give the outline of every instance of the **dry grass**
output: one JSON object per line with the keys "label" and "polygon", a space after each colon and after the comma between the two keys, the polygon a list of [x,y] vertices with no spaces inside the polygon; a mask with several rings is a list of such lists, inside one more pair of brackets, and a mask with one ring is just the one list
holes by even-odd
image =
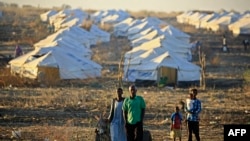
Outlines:
{"label": "dry grass", "polygon": [[[62,81],[57,85],[43,88],[38,86],[35,82],[31,83],[31,81],[8,75],[7,70],[1,70],[1,81],[5,88],[1,88],[0,97],[0,140],[18,140],[11,134],[13,130],[17,131],[21,130],[21,140],[27,141],[36,140],[36,141],[50,139],[48,140],[73,141],[89,141],[94,140],[94,132],[97,122],[94,117],[104,112],[107,118],[111,103],[111,98],[115,96],[115,90],[118,85],[118,75],[117,67],[121,57],[129,49],[129,42],[125,39],[112,37],[111,43],[99,44],[92,48],[94,54],[93,60],[101,64],[104,68],[103,74],[102,78],[95,78],[87,80],[72,80]],[[199,97],[202,102],[202,109],[200,127],[201,137],[203,141],[223,141],[223,124],[233,124],[235,123],[246,124],[250,123],[249,105],[250,93],[249,85],[242,83],[243,73],[249,66],[250,53],[237,50],[227,54],[219,52],[220,43],[219,40],[220,34],[206,31],[197,30],[193,27],[186,25],[178,25],[172,16],[168,17],[162,16],[168,22],[191,34],[193,40],[198,39],[203,40],[203,50],[206,54],[208,64],[206,68],[206,74],[208,86],[206,90],[199,90]],[[147,106],[146,111],[144,128],[150,131],[152,135],[153,141],[158,141],[169,140],[169,122],[170,115],[174,110],[175,105],[178,105],[180,100],[185,101],[188,95],[189,88],[178,88],[174,89],[150,87],[139,87],[138,94],[144,96]],[[128,96],[128,84],[123,84],[124,92],[124,96]],[[186,128],[183,129],[183,140],[187,140]],[[238,48],[237,42],[242,40],[236,37],[234,47]],[[110,30],[110,27],[105,27],[106,31]],[[139,14],[138,17],[144,16]],[[151,15],[153,13],[147,12]]]}
{"label": "dry grass", "polygon": [[[6,88],[2,90],[0,99],[2,115],[1,123],[6,123],[11,127],[6,126],[2,126],[1,130],[2,130],[0,138],[2,137],[10,138],[10,128],[21,129],[23,141],[31,139],[40,140],[47,138],[51,140],[93,140],[95,127],[97,122],[94,117],[99,115],[101,113],[109,113],[110,100],[114,95],[116,86],[108,85],[107,87],[104,83],[100,89],[87,86],[80,88],[36,88],[32,89],[26,88]],[[249,123],[250,116],[248,112],[249,107],[248,100],[250,97],[250,93],[244,92],[240,89],[236,88],[232,88],[227,90],[212,89],[204,90],[206,91],[199,90],[199,98],[201,98],[203,110],[201,114],[201,138],[204,140],[217,140],[219,141],[223,139],[223,124],[231,124],[236,123],[245,124]],[[147,106],[145,118],[145,128],[151,131],[153,139],[156,141],[168,138],[169,122],[170,115],[174,110],[175,105],[178,105],[180,100],[185,100],[188,96],[188,90],[179,88],[175,90],[170,90],[165,88],[161,89],[152,87],[150,88],[139,88],[138,94],[144,96]],[[124,91],[124,96],[128,96],[128,90],[125,86]],[[168,118],[168,121],[162,125],[162,121]],[[186,134],[184,131],[184,139],[186,138]]]}
{"label": "dry grass", "polygon": [[212,58],[210,64],[215,66],[220,65],[220,63],[221,61],[219,56],[216,56]]}

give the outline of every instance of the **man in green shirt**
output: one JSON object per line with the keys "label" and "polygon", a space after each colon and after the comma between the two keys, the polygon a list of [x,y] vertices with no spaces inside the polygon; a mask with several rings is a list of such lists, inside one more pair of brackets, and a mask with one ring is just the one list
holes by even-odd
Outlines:
{"label": "man in green shirt", "polygon": [[136,95],[137,90],[134,84],[129,87],[130,96],[125,99],[123,105],[122,110],[123,108],[123,115],[126,122],[125,129],[126,127],[127,137],[127,141],[143,141],[143,120],[145,112],[145,109],[146,105],[144,100],[142,96],[140,96]]}

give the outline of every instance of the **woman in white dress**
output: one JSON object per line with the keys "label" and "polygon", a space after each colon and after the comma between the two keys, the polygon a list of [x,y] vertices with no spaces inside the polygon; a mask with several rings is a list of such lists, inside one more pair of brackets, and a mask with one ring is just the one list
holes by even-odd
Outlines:
{"label": "woman in white dress", "polygon": [[122,104],[123,106],[124,97],[122,97],[123,92],[122,88],[118,88],[117,91],[117,97],[113,99],[112,100],[111,108],[110,113],[108,119],[110,123],[110,129],[111,141],[127,141],[125,127],[125,123],[122,112]]}

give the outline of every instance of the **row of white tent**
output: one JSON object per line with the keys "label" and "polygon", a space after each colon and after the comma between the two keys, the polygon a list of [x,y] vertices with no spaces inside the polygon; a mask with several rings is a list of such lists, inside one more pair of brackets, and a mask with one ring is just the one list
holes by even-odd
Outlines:
{"label": "row of white tent", "polygon": [[58,72],[57,76],[60,79],[82,79],[100,77],[101,75],[102,66],[91,60],[92,54],[90,47],[95,45],[99,42],[109,42],[111,34],[105,31],[100,29],[96,24],[92,24],[88,31],[80,27],[84,24],[85,20],[86,21],[93,17],[87,13],[80,9],[65,9],[58,12],[54,10],[50,10],[40,15],[41,21],[49,24],[49,26],[53,24],[55,32],[45,38],[34,44],[34,50],[24,55],[14,59],[9,62],[11,68],[11,72],[19,75],[25,77],[36,79],[41,71],[48,75],[51,71]]}
{"label": "row of white tent", "polygon": [[[92,54],[91,46],[95,45],[99,42],[110,42],[110,33],[101,30],[98,26],[93,24],[88,31],[80,27],[82,22],[74,22],[76,21],[80,21],[87,18],[87,14],[78,9],[73,10],[67,9],[59,12],[56,12],[52,10],[49,11],[40,15],[42,21],[44,22],[53,23],[56,27],[56,31],[50,35],[43,39],[33,45],[35,49],[19,57],[14,59],[9,62],[11,68],[11,72],[19,75],[23,77],[27,77],[33,79],[38,78],[40,73],[42,72],[48,77],[51,72],[54,76],[53,77],[60,79],[81,79],[101,77],[102,66],[91,60]],[[73,23],[75,24],[68,24]]]}
{"label": "row of white tent", "polygon": [[101,71],[102,67],[98,64],[86,58],[78,56],[76,51],[74,52],[73,52],[66,47],[64,46],[49,46],[47,47],[37,48],[34,50],[28,53],[10,61],[11,71],[12,73],[19,74],[20,76],[29,78],[34,79],[38,78],[41,71],[45,74],[45,79],[46,79],[48,75],[54,71],[58,72],[54,75],[54,79],[82,79],[100,77],[101,75]]}
{"label": "row of white tent", "polygon": [[114,25],[113,34],[118,37],[123,37],[127,38],[131,43],[132,50],[125,53],[124,58],[123,81],[135,82],[137,80],[146,80],[159,81],[163,77],[167,77],[169,83],[173,83],[195,81],[200,81],[200,67],[188,61],[190,60],[192,44],[188,42],[190,42],[190,35],[185,33],[163,21],[155,17],[149,17],[142,19],[136,19],[129,17],[118,23]]}
{"label": "row of white tent", "polygon": [[[92,23],[87,23],[91,16],[86,12],[80,9],[65,9],[58,12],[54,10],[50,10],[47,12],[41,14],[40,17],[43,22],[48,22],[49,24],[54,26],[56,32],[57,31],[63,28],[75,26],[82,26],[85,24],[90,24]],[[99,28],[96,24],[92,24],[89,30],[89,32],[85,33],[89,35],[86,37],[94,36],[95,39],[93,40],[97,40],[99,42],[109,42],[110,40],[110,33],[107,32]]]}
{"label": "row of white tent", "polygon": [[214,12],[207,13],[207,12],[192,11],[188,11],[176,16],[177,20],[177,22],[182,23],[193,25],[197,28],[200,28],[209,29],[216,32],[217,31],[222,30],[220,31],[224,31],[231,30],[233,34],[237,36],[241,34],[250,34],[250,12],[248,11],[241,13],[223,11],[218,13]]}
{"label": "row of white tent", "polygon": [[[159,81],[161,77],[166,76],[169,78],[175,76],[172,81],[175,83],[182,81],[183,82],[196,81],[200,81],[200,67],[190,62],[180,56],[181,53],[185,55],[185,52],[190,48],[183,48],[182,45],[171,41],[171,39],[163,35],[161,36],[146,42],[137,47],[136,47],[129,51],[125,53],[124,60],[124,75],[123,77],[125,81],[133,82],[137,79],[144,80],[152,80]],[[161,68],[171,68],[175,70],[174,74],[170,71],[163,73],[162,71],[158,71],[163,69]]]}
{"label": "row of white tent", "polygon": [[[105,39],[100,39],[103,32],[93,32],[99,29],[95,23],[113,24],[113,34],[120,37],[121,36],[126,37],[131,41],[132,50],[127,52],[124,56],[124,80],[133,82],[137,79],[146,80],[153,80],[158,81],[160,77],[167,76],[169,80],[174,82],[179,81],[195,81],[200,79],[200,67],[188,61],[188,55],[190,55],[192,45],[189,43],[190,37],[189,35],[155,17],[149,17],[142,19],[135,19],[131,17],[123,11],[100,11],[90,15],[77,9],[72,11],[66,10],[54,13],[52,11],[41,14],[41,19],[56,26],[56,32],[42,40],[34,44],[35,50],[15,59],[10,62],[12,71],[26,77],[33,78],[37,78],[40,71],[49,71],[51,68],[58,69],[60,79],[83,79],[91,77],[97,77],[101,76],[101,71],[102,67],[98,64],[90,60],[92,53],[89,46],[95,45],[99,40],[109,42],[110,33],[106,33]],[[90,19],[90,18],[95,21],[90,30],[87,31],[80,27],[84,21]]]}
{"label": "row of white tent", "polygon": [[90,17],[94,22],[96,24],[115,24],[120,22],[129,17],[131,17],[129,13],[123,10],[119,9],[118,10],[116,9],[112,9],[108,10],[101,10],[94,13],[90,15]]}
{"label": "row of white tent", "polygon": [[92,53],[91,49],[85,46],[87,39],[89,45],[95,44],[94,42],[90,42],[94,39],[88,37],[83,29],[77,26],[71,26],[73,27],[68,27],[64,29],[61,29],[42,40],[34,44],[34,50],[23,55],[10,61],[9,64],[10,64],[12,73],[20,74],[18,75],[29,78],[36,79],[38,76],[40,71],[46,71],[43,73],[49,73],[49,70],[57,70],[59,79],[82,79],[100,77],[101,75],[102,66],[98,64],[91,60]]}

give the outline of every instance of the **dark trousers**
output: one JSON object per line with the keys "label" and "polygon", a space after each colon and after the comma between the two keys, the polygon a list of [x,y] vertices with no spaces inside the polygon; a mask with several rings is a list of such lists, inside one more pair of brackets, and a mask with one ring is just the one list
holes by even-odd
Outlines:
{"label": "dark trousers", "polygon": [[246,51],[248,46],[249,45],[244,45],[244,50]]}
{"label": "dark trousers", "polygon": [[126,124],[127,140],[128,141],[143,141],[143,127],[142,122],[139,122],[135,124]]}
{"label": "dark trousers", "polygon": [[192,132],[195,136],[197,141],[200,141],[199,130],[199,122],[195,121],[188,121],[188,141],[192,141]]}

